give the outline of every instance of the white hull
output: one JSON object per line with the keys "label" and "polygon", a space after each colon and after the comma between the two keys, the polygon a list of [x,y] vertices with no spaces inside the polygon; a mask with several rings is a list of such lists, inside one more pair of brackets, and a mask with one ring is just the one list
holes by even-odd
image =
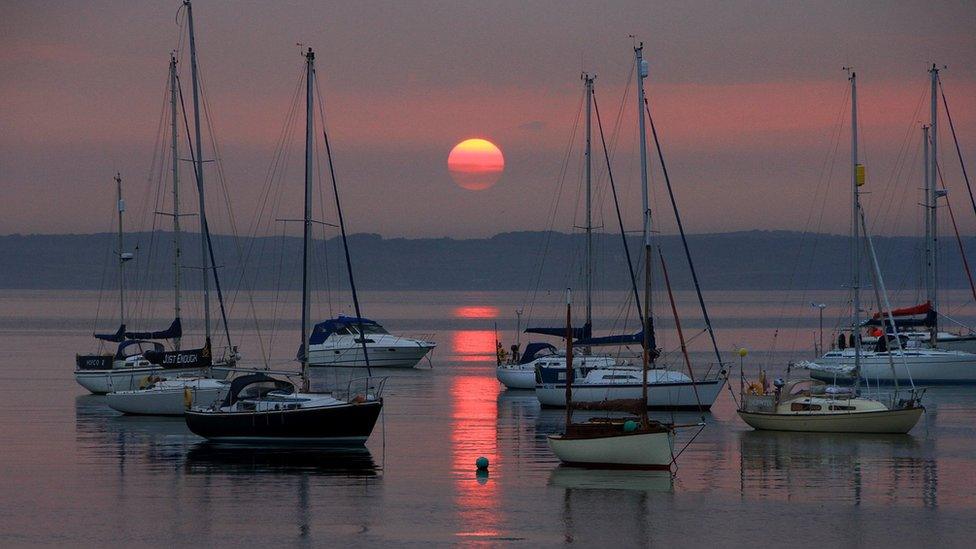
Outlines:
{"label": "white hull", "polygon": [[536,385],[536,379],[534,367],[531,369],[526,369],[515,366],[507,366],[503,365],[496,367],[496,379],[510,389],[524,389],[528,390],[535,389]]}
{"label": "white hull", "polygon": [[190,391],[191,405],[205,407],[223,397],[228,389],[229,384],[210,379],[195,380],[164,382],[146,390],[123,391],[108,393],[105,398],[108,406],[122,413],[140,415],[183,416],[186,408],[186,389]]}
{"label": "white hull", "polygon": [[[648,408],[657,409],[698,409],[699,405],[704,408],[710,408],[718,396],[724,384],[724,379],[678,383],[648,383]],[[572,388],[572,400],[576,402],[597,403],[609,400],[628,399],[642,399],[642,388],[640,384],[596,385],[590,386],[574,384]],[[536,395],[542,406],[555,407],[566,407],[566,390],[564,384],[536,384]],[[695,390],[697,386],[697,399]]]}
{"label": "white hull", "polygon": [[573,466],[614,468],[669,469],[672,462],[673,436],[671,431],[649,433],[631,433],[612,436],[589,438],[566,438],[562,435],[549,435],[548,442],[551,450],[565,464]]}
{"label": "white hull", "polygon": [[[894,376],[887,355],[871,353],[861,357],[861,378],[869,382],[893,383],[896,377],[899,383],[907,383],[911,379],[918,384],[963,383],[976,383],[976,354],[957,352],[919,351],[907,351],[904,357],[895,354],[892,358],[895,366]],[[828,382],[852,380],[853,356],[829,356],[837,353],[829,353],[808,367],[812,378]]]}
{"label": "white hull", "polygon": [[[381,346],[367,344],[369,367],[388,368],[413,368],[433,349],[433,345],[424,345],[412,344],[406,345],[402,344],[394,346]],[[353,347],[338,347],[318,348],[310,345],[309,365],[313,367],[366,367],[366,360],[360,343]]]}
{"label": "white hull", "polygon": [[738,411],[739,416],[751,427],[762,430],[816,432],[853,433],[878,433],[901,434],[907,433],[915,426],[923,411],[922,407],[904,410],[817,414],[759,413]]}
{"label": "white hull", "polygon": [[105,394],[115,391],[132,391],[148,385],[148,377],[155,375],[173,376],[201,374],[200,369],[167,369],[157,366],[147,366],[149,367],[119,368],[108,370],[75,370],[74,374],[77,382],[93,394]]}

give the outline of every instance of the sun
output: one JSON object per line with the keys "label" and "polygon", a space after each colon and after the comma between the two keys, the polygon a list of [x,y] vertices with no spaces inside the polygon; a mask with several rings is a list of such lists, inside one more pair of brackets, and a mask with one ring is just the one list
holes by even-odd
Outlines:
{"label": "sun", "polygon": [[500,149],[490,141],[479,138],[471,138],[458,143],[451,151],[448,157],[448,168],[454,181],[461,187],[468,190],[479,191],[492,187],[499,179],[504,169],[505,163],[504,157]]}

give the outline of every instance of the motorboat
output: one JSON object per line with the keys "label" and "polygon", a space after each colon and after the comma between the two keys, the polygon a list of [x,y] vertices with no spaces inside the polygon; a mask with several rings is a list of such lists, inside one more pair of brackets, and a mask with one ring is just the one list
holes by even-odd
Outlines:
{"label": "motorboat", "polygon": [[415,366],[437,346],[435,342],[405,337],[391,334],[377,322],[369,319],[339,315],[338,317],[316,324],[309,339],[309,366],[314,367],[366,367],[365,353],[368,352],[369,366],[384,368],[411,368]]}

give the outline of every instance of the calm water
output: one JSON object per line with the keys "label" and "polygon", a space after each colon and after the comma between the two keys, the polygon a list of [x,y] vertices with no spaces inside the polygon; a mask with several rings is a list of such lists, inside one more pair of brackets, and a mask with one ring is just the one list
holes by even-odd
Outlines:
{"label": "calm water", "polygon": [[[366,293],[364,310],[394,331],[411,334],[432,333],[439,344],[430,367],[390,372],[384,415],[364,451],[254,450],[215,447],[187,432],[182,420],[122,417],[73,382],[73,353],[89,350],[97,293],[0,291],[0,545],[191,544],[408,544],[635,545],[702,544],[754,545],[758,542],[806,546],[871,545],[968,545],[976,528],[976,387],[946,387],[929,390],[924,418],[910,436],[849,436],[752,432],[736,418],[729,394],[724,392],[707,418],[707,427],[679,458],[676,476],[559,468],[544,439],[562,428],[563,411],[540,410],[532,393],[504,391],[493,378],[494,325],[507,344],[514,336],[514,310],[521,305],[521,293]],[[774,373],[786,357],[810,352],[818,323],[805,300],[827,301],[835,314],[842,309],[843,294],[824,293],[803,296],[798,306],[781,307],[785,294],[739,292],[709,295],[723,352],[743,344],[754,351],[746,360],[747,373],[765,364]],[[258,316],[267,347],[274,326],[271,363],[281,368],[295,352],[297,310],[292,300],[276,307],[271,295],[258,295],[253,308],[241,298],[232,312],[233,333],[251,363],[262,362],[251,316]],[[168,296],[144,296],[136,315],[165,314]],[[549,296],[532,311],[537,322],[559,318],[558,297]],[[685,328],[698,358],[709,361],[700,327],[691,318]],[[621,310],[597,309],[598,326],[620,323]],[[489,476],[478,477],[473,463],[482,454],[492,461]],[[102,301],[103,328],[110,327],[114,301]],[[696,309],[691,295],[681,294],[678,308],[690,314]],[[670,350],[675,338],[662,319],[662,343]],[[975,312],[960,308],[954,316],[972,321]],[[765,353],[777,326],[776,353]],[[693,422],[697,414],[682,414],[678,421]]]}

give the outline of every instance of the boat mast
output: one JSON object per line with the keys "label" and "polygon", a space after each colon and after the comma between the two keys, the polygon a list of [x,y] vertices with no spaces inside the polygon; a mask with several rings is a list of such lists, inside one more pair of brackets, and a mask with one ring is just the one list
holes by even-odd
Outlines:
{"label": "boat mast", "polygon": [[851,246],[852,304],[852,335],[854,339],[855,361],[855,384],[859,380],[861,357],[860,316],[860,277],[859,216],[860,208],[859,197],[857,129],[857,104],[856,73],[848,66],[849,79],[851,84],[851,174],[852,196]]}
{"label": "boat mast", "polygon": [[117,235],[117,250],[119,265],[119,281],[120,303],[120,323],[124,332],[125,320],[125,290],[124,267],[125,263],[129,258],[124,251],[123,222],[123,214],[125,210],[125,203],[122,197],[121,177],[118,171],[114,179],[117,185],[118,234]]}
{"label": "boat mast", "polygon": [[200,116],[198,70],[191,0],[184,0],[184,5],[187,9],[188,27],[191,61],[191,69],[194,112],[195,145],[196,151],[194,162],[198,192],[199,204],[201,260],[204,266],[201,270],[204,296],[204,314],[206,341],[206,346],[210,347],[211,333],[210,294],[208,269],[206,265],[209,257],[207,236],[208,228],[205,210],[205,199]]}
{"label": "boat mast", "polygon": [[308,284],[312,193],[311,194],[312,176],[312,154],[314,121],[312,116],[313,92],[313,78],[314,52],[309,47],[306,53],[306,120],[305,153],[304,215],[303,222],[303,262],[302,285],[301,326],[301,347],[303,351],[301,358],[303,391],[309,390],[308,364],[309,349],[308,324],[309,292]]}
{"label": "boat mast", "polygon": [[[927,188],[926,205],[926,211],[927,219],[926,223],[927,269],[926,275],[927,291],[927,298],[933,310],[939,313],[937,288],[938,260],[937,200],[939,195],[937,189],[938,173],[937,138],[938,116],[937,89],[939,69],[934,63],[929,71],[931,78],[931,91],[930,120],[928,132],[928,152],[926,156],[928,163],[926,183]],[[931,329],[930,344],[933,348],[937,345],[938,323],[937,313],[935,321]]]}
{"label": "boat mast", "polygon": [[[177,85],[176,62],[175,54],[171,53],[170,70],[171,112],[172,169],[173,215],[174,270],[174,301],[175,319],[181,319],[181,259],[179,179],[178,169],[179,159],[178,155],[177,96]],[[173,339],[174,350],[181,350],[181,338],[177,337]]]}
{"label": "boat mast", "polygon": [[[591,118],[593,91],[595,77],[583,72],[586,91],[586,139],[585,162],[586,192],[586,297],[585,323],[584,327],[592,327],[592,297],[593,275],[592,207],[591,167],[592,163],[591,133]],[[584,351],[589,355],[589,347]]]}
{"label": "boat mast", "polygon": [[644,104],[645,100],[644,81],[648,74],[648,63],[643,58],[643,42],[634,48],[635,54],[635,64],[637,76],[637,111],[639,122],[640,161],[643,216],[643,227],[642,232],[644,244],[644,306],[645,318],[641,318],[643,329],[642,379],[642,418],[644,425],[648,425],[647,409],[648,393],[647,379],[651,356],[650,342],[651,338],[651,310],[650,306],[651,272],[650,268],[651,262],[651,212],[649,202]]}
{"label": "boat mast", "polygon": [[566,366],[566,389],[565,393],[566,401],[566,432],[569,433],[569,427],[572,422],[572,391],[573,369],[573,332],[571,316],[571,289],[567,288],[566,293],[567,314],[566,319],[566,339],[567,341],[565,362]]}

